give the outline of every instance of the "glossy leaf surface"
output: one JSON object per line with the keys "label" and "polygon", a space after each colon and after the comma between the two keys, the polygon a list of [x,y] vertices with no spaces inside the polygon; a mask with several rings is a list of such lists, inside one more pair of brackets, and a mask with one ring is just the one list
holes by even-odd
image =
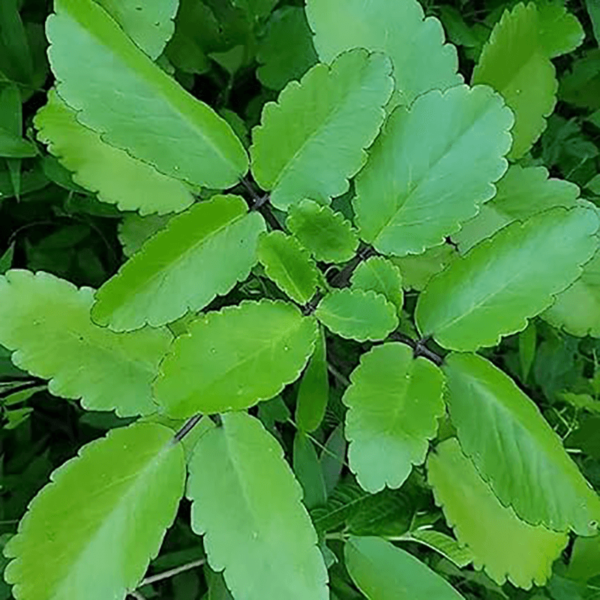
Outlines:
{"label": "glossy leaf surface", "polygon": [[371,257],[365,261],[361,262],[354,271],[351,278],[351,284],[352,288],[367,291],[371,290],[385,297],[388,301],[394,305],[399,316],[401,317],[404,300],[404,296],[402,286],[402,275],[399,268],[390,261],[382,257]]}

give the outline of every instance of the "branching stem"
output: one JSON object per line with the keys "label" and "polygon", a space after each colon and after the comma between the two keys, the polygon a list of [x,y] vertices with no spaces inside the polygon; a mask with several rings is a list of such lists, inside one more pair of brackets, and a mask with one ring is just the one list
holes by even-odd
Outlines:
{"label": "branching stem", "polygon": [[145,578],[143,579],[138,587],[142,587],[151,584],[167,579],[171,578],[179,574],[196,568],[205,564],[206,560],[207,559],[203,558],[185,564]]}

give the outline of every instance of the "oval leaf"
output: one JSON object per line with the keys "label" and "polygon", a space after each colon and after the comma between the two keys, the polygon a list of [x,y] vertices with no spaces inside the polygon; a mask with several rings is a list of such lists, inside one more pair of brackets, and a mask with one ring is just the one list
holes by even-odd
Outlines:
{"label": "oval leaf", "polygon": [[6,545],[5,554],[12,560],[5,573],[6,580],[14,585],[14,596],[22,600],[48,600],[52,599],[121,600],[138,585],[150,562],[158,553],[165,531],[172,523],[184,491],[185,461],[183,446],[173,443],[173,432],[164,426],[153,424],[137,424],[129,427],[112,430],[107,437],[84,446],[77,457],[64,464],[51,475],[51,482],[32,501],[15,537]]}
{"label": "oval leaf", "polygon": [[154,412],[156,408],[152,396],[151,383],[157,374],[158,366],[172,339],[166,331],[145,329],[137,332],[120,335],[94,324],[89,317],[95,291],[86,287],[78,289],[70,283],[47,273],[12,270],[0,279],[0,342],[9,349],[15,351],[12,358],[15,364],[38,377],[49,379],[49,391],[58,396],[81,400],[82,406],[90,410],[115,410],[119,416],[130,416]]}
{"label": "oval leaf", "polygon": [[423,337],[432,335],[441,346],[450,349],[464,351],[474,350],[480,347],[496,345],[502,337],[525,329],[528,320],[549,307],[554,302],[554,296],[565,289],[581,275],[582,267],[594,254],[597,244],[595,234],[598,228],[598,218],[595,211],[584,208],[567,209],[555,208],[533,217],[524,223],[515,222],[479,244],[431,281],[419,299],[416,311],[416,320]]}
{"label": "oval leaf", "polygon": [[123,217],[118,230],[118,236],[121,243],[124,256],[129,258],[138,251],[149,238],[163,229],[168,222],[172,217],[172,215],[151,215],[143,217],[136,213],[127,213]]}
{"label": "oval leaf", "polygon": [[600,520],[600,499],[583,477],[564,449],[560,439],[547,423],[536,406],[515,384],[510,378],[485,359],[471,354],[450,354],[443,369],[447,378],[447,397],[452,422],[456,428],[461,447],[472,460],[484,479],[488,482],[502,504],[512,506],[520,518],[534,525],[541,524],[554,531],[566,531],[570,528],[579,535],[593,535]]}
{"label": "oval leaf", "polygon": [[404,298],[402,286],[402,275],[399,268],[395,266],[392,262],[382,257],[371,257],[365,261],[361,262],[354,271],[351,278],[351,284],[352,288],[367,291],[371,290],[384,296],[386,300],[394,305],[399,316],[402,314]]}
{"label": "oval leaf", "polygon": [[171,418],[186,418],[197,413],[216,413],[247,408],[275,396],[288,384],[297,379],[313,350],[318,328],[313,318],[305,317],[291,304],[264,300],[260,302],[244,302],[238,306],[227,307],[220,312],[206,314],[190,325],[188,334],[176,339],[163,363],[155,385],[156,400]]}
{"label": "oval leaf", "polygon": [[349,458],[350,466],[364,490],[374,493],[386,487],[400,488],[412,472],[412,466],[424,463],[427,452],[429,440],[436,436],[439,419],[446,411],[442,397],[443,387],[443,373],[431,362],[421,357],[414,360],[412,348],[401,343],[387,343],[373,349],[362,357],[360,364],[351,376],[351,385],[346,391],[341,401],[347,406],[345,434],[349,442]]}
{"label": "oval leaf", "polygon": [[508,166],[504,156],[510,148],[511,138],[509,132],[513,122],[512,115],[499,96],[487,87],[458,86],[443,93],[435,90],[419,97],[410,108],[399,107],[392,114],[370,152],[369,161],[356,180],[356,196],[353,202],[362,238],[383,253],[399,256],[422,253],[425,249],[443,243],[445,237],[458,231],[460,222],[476,215],[479,206],[494,196],[495,190],[493,183],[501,178]]}
{"label": "oval leaf", "polygon": [[204,544],[211,567],[218,572],[224,569],[225,581],[236,600],[263,600],[267,598],[297,600],[324,600],[328,599],[327,572],[317,542],[317,536],[306,510],[301,504],[302,490],[284,459],[282,450],[274,438],[266,432],[259,421],[242,412],[223,415],[223,426],[207,425],[207,431],[199,440],[190,463],[187,496],[192,502],[192,527],[195,532],[204,536]]}

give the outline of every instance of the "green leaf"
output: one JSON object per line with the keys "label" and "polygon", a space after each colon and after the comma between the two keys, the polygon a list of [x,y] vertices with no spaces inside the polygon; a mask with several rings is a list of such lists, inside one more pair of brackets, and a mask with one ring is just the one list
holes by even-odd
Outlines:
{"label": "green leaf", "polygon": [[[58,93],[67,104],[76,110],[79,122],[99,134],[104,141],[155,167],[164,174],[197,185],[219,189],[233,186],[247,170],[247,158],[244,148],[227,123],[209,107],[191,96],[153,62],[125,33],[103,8],[91,0],[55,0],[55,14],[49,17],[46,28],[50,42],[49,57],[57,82]],[[88,76],[93,67],[94,78]]]}
{"label": "green leaf", "polygon": [[317,291],[317,284],[319,280],[319,272],[309,254],[296,239],[280,231],[274,231],[267,234],[263,233],[259,240],[257,254],[259,262],[263,265],[266,274],[282,291],[299,304],[306,304],[314,295]]}
{"label": "green leaf", "polygon": [[389,98],[393,85],[389,60],[381,54],[369,54],[362,48],[341,55],[331,66],[319,64],[309,70],[300,82],[291,81],[281,93],[277,103],[267,103],[263,111],[261,124],[253,130],[253,144],[250,150],[252,161],[252,172],[257,182],[263,189],[271,191],[271,201],[276,208],[285,209],[306,198],[324,203],[348,190],[350,177],[354,176],[366,162],[366,148],[372,144],[384,119],[383,107]]}
{"label": "green leaf", "polygon": [[570,561],[566,575],[571,579],[585,582],[600,575],[600,534],[590,538],[577,538],[574,543]]}
{"label": "green leaf", "polygon": [[516,586],[529,589],[533,584],[543,586],[551,575],[552,564],[568,543],[568,535],[548,530],[541,526],[532,526],[519,519],[511,508],[503,506],[487,484],[482,480],[473,464],[462,452],[456,438],[451,438],[438,446],[428,459],[428,479],[434,490],[436,501],[442,508],[448,522],[453,528],[460,543],[467,546],[472,553],[475,569],[483,569],[499,585],[504,584],[507,579]]}
{"label": "green leaf", "polygon": [[394,306],[381,295],[371,291],[365,292],[361,290],[347,289],[339,289],[330,293],[323,298],[316,309],[315,317],[334,333],[342,337],[359,341],[370,341],[382,340],[398,326],[398,320]]}
{"label": "green leaf", "polygon": [[387,343],[375,347],[361,358],[360,364],[351,376],[351,385],[346,391],[341,401],[347,406],[345,434],[349,442],[349,460],[351,469],[362,487],[373,494],[387,486],[393,488],[400,488],[411,473],[413,466],[422,464],[425,460],[430,440],[435,437],[438,429],[438,419],[446,412],[442,397],[443,387],[443,373],[431,362],[421,357],[414,360],[412,348],[401,343]]}
{"label": "green leaf", "polygon": [[135,588],[143,576],[151,559],[157,555],[166,529],[172,524],[184,490],[185,464],[183,447],[174,443],[171,429],[155,424],[140,424],[110,431],[107,437],[84,446],[77,457],[64,464],[51,475],[51,482],[35,497],[19,527],[19,533],[9,541],[5,549],[6,556],[13,558],[5,573],[6,580],[14,585],[14,596],[23,600],[74,600],[84,598],[88,600],[124,599],[127,593]]}
{"label": "green leaf", "polygon": [[591,413],[600,414],[600,401],[593,398],[588,394],[578,394],[566,392],[561,394],[561,398],[576,408],[579,409],[585,410]]}
{"label": "green leaf", "polygon": [[465,600],[462,596],[444,579],[412,555],[384,540],[373,537],[352,537],[345,546],[345,556],[346,566],[351,577],[357,586],[369,600],[446,600]]}
{"label": "green leaf", "polygon": [[594,35],[597,44],[600,45],[600,2],[597,0],[585,0],[585,5],[590,19],[592,24]]}
{"label": "green leaf", "polygon": [[584,41],[585,33],[578,19],[573,15],[567,12],[567,9],[561,0],[538,0],[536,3],[540,25],[540,41],[548,56],[552,58],[573,52]]}
{"label": "green leaf", "polygon": [[359,244],[359,240],[350,222],[339,212],[332,209],[328,206],[309,200],[304,200],[291,207],[286,223],[291,232],[312,254],[318,261],[333,262],[346,262],[354,256]]}
{"label": "green leaf", "polygon": [[534,525],[541,524],[556,531],[566,531],[570,528],[579,535],[593,535],[600,520],[600,499],[583,477],[563,447],[560,439],[544,419],[536,406],[515,384],[510,378],[485,359],[471,354],[450,354],[443,369],[447,378],[447,400],[452,421],[463,451],[472,459],[477,469],[502,504],[513,507],[518,516],[525,521]]}
{"label": "green leaf", "polygon": [[197,413],[214,413],[243,409],[274,397],[288,384],[296,380],[313,351],[317,332],[316,321],[311,317],[304,317],[296,307],[288,303],[263,300],[259,302],[244,301],[238,306],[228,307],[217,313],[213,312],[203,315],[189,327],[188,335],[177,338],[161,365],[161,370],[155,384],[155,398],[169,416],[176,418],[186,418]]}
{"label": "green leaf", "polygon": [[423,337],[433,336],[440,345],[449,349],[467,351],[498,344],[502,337],[525,329],[527,320],[542,312],[552,304],[555,295],[564,290],[581,275],[581,266],[593,256],[597,243],[598,218],[594,211],[582,207],[568,210],[558,207],[535,216],[524,223],[516,222],[506,227],[468,252],[463,259],[452,263],[449,268],[432,279],[418,301],[415,320]]}
{"label": "green leaf", "polygon": [[316,340],[314,353],[310,359],[300,382],[297,395],[295,419],[298,427],[301,431],[310,433],[318,428],[324,418],[329,398],[329,385],[326,352],[326,342],[324,330],[320,327]]}
{"label": "green leaf", "polygon": [[204,544],[211,567],[216,571],[224,570],[225,582],[236,600],[263,600],[268,597],[295,600],[324,600],[328,598],[327,573],[317,542],[317,537],[309,517],[301,503],[302,491],[283,457],[282,449],[257,420],[243,413],[224,414],[222,427],[210,426],[197,445],[189,467],[188,497],[192,502],[192,527],[195,532],[204,536]]}
{"label": "green leaf", "polygon": [[260,82],[267,87],[276,90],[282,90],[290,80],[299,80],[317,61],[317,56],[313,44],[311,31],[308,25],[304,9],[300,7],[285,6],[273,13],[266,27],[264,36],[259,42],[257,58],[260,65],[257,70],[257,76]]}
{"label": "green leaf", "polygon": [[497,184],[497,192],[494,198],[482,206],[477,216],[463,224],[461,230],[452,236],[462,253],[466,252],[480,241],[491,236],[502,228],[516,220],[525,220],[536,214],[557,206],[572,208],[576,206],[576,201],[579,196],[579,189],[575,184],[558,179],[550,178],[547,169],[543,167],[522,167],[518,165],[512,165],[504,176]]}
{"label": "green leaf", "polygon": [[246,279],[257,259],[256,252],[259,235],[266,228],[263,219],[257,212],[249,213],[242,197],[217,195],[208,201],[196,204],[187,211],[170,220],[166,228],[150,239],[136,255],[123,265],[118,274],[105,283],[98,291],[92,313],[94,320],[117,331],[133,330],[147,324],[158,326],[174,321],[190,310],[196,311],[205,307],[218,295],[225,295],[240,281]]}
{"label": "green leaf", "polygon": [[342,52],[354,48],[361,47],[371,51],[381,51],[390,57],[393,65],[396,90],[393,103],[409,104],[418,96],[432,89],[445,89],[462,83],[462,77],[457,73],[458,63],[455,47],[445,43],[443,28],[438,20],[432,17],[424,18],[423,8],[416,0],[401,0],[394,2],[387,0],[307,0],[306,9],[310,25],[315,33],[314,44],[322,61],[329,62]]}
{"label": "green leaf", "polygon": [[22,101],[18,86],[9,85],[0,89],[0,157],[14,158],[17,159],[37,156],[37,150],[34,144],[22,138]]}
{"label": "green leaf", "polygon": [[[407,538],[410,541],[414,541],[436,551],[447,559],[454,563],[457,567],[462,568],[473,562],[473,553],[466,547],[461,546],[454,538],[438,531],[430,529],[422,529],[411,532]],[[431,456],[428,462],[431,463]]]}
{"label": "green leaf", "polygon": [[192,191],[187,185],[179,180],[162,174],[149,164],[133,157],[126,152],[103,142],[100,135],[78,123],[75,112],[68,107],[53,90],[49,94],[47,105],[38,112],[34,120],[40,141],[48,145],[49,152],[58,158],[63,166],[73,173],[73,181],[98,195],[98,199],[108,203],[115,204],[122,210],[139,210],[142,215],[153,213],[166,213],[183,210],[194,202]]}
{"label": "green leaf", "polygon": [[15,242],[13,242],[2,255],[0,258],[0,274],[5,274],[11,267],[13,262],[14,256]]}
{"label": "green leaf", "polygon": [[151,384],[158,370],[158,366],[172,338],[165,330],[146,330],[120,335],[95,325],[89,317],[95,291],[86,287],[78,289],[70,283],[47,273],[12,270],[0,279],[0,343],[14,351],[12,362],[36,376],[50,380],[49,391],[58,396],[81,400],[83,408],[94,410],[115,410],[120,417],[155,412]]}
{"label": "green leaf", "polygon": [[123,254],[128,258],[135,254],[143,245],[147,240],[165,227],[173,215],[155,215],[141,216],[137,213],[128,213],[123,216],[123,219],[119,226],[118,236],[123,248]]}
{"label": "green leaf", "polygon": [[311,509],[317,506],[321,506],[325,504],[327,499],[327,493],[322,468],[313,443],[307,435],[301,431],[297,431],[294,437],[293,450],[293,469],[296,476],[303,489],[303,502],[307,509]]}
{"label": "green leaf", "polygon": [[392,114],[370,152],[369,162],[357,177],[354,206],[362,238],[382,253],[395,255],[420,254],[427,248],[441,244],[447,236],[457,231],[461,222],[475,215],[480,205],[493,197],[495,192],[494,182],[501,178],[508,166],[504,156],[510,148],[509,130],[514,119],[500,97],[487,87],[458,86],[443,93],[437,90],[422,95],[409,108],[399,107]]}
{"label": "green leaf", "polygon": [[19,13],[20,4],[19,0],[4,0],[0,14],[0,70],[6,73],[10,79],[22,83],[31,83],[33,79],[33,59],[26,30],[22,19]]}
{"label": "green leaf", "polygon": [[546,119],[554,110],[558,85],[554,68],[548,56],[548,38],[543,34],[541,21],[535,2],[526,5],[518,4],[512,11],[506,10],[501,19],[494,28],[488,42],[483,49],[480,59],[473,72],[472,84],[488,84],[501,94],[515,115],[515,124],[512,131],[513,145],[509,155],[513,159],[521,158],[539,137],[546,127]]}
{"label": "green leaf", "polygon": [[399,316],[401,316],[403,307],[404,297],[402,286],[402,275],[400,269],[390,261],[382,257],[371,257],[365,261],[361,262],[354,271],[351,278],[351,284],[352,288],[367,291],[371,290],[384,296],[388,302],[394,305]]}
{"label": "green leaf", "polygon": [[526,329],[519,334],[519,362],[521,369],[522,381],[526,382],[534,362],[537,348],[537,329],[534,321],[530,321],[530,322]]}
{"label": "green leaf", "polygon": [[455,249],[449,244],[445,244],[430,248],[423,253],[418,255],[409,255],[402,257],[395,257],[390,260],[400,268],[404,289],[421,291],[425,288],[432,277],[443,270],[459,256]]}

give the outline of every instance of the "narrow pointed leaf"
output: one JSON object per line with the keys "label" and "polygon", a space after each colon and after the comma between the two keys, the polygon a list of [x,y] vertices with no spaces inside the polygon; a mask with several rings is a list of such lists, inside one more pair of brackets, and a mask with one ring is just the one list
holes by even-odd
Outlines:
{"label": "narrow pointed leaf", "polygon": [[33,499],[16,535],[5,548],[6,555],[13,559],[5,573],[6,579],[14,585],[14,595],[21,600],[102,600],[108,599],[124,600],[127,593],[135,588],[143,576],[151,559],[157,555],[165,532],[174,520],[179,502],[184,492],[185,462],[183,446],[173,443],[173,432],[168,428],[155,424],[140,424],[110,431],[107,437],[84,446],[77,457],[67,462],[51,475],[51,482]]}
{"label": "narrow pointed leaf", "polygon": [[291,600],[324,600],[328,598],[327,573],[317,542],[317,536],[306,510],[301,504],[302,490],[284,459],[282,450],[274,438],[266,432],[259,421],[242,412],[223,415],[223,426],[212,427],[200,439],[191,460],[187,496],[192,502],[192,526],[195,532],[204,536],[204,544],[211,567],[218,572],[224,570],[225,581],[235,600],[263,600],[267,598],[285,598]]}
{"label": "narrow pointed leaf", "polygon": [[461,546],[457,540],[450,536],[436,530],[428,529],[422,529],[411,532],[408,537],[409,540],[417,542],[437,552],[448,560],[454,563],[457,567],[462,568],[473,562],[473,555],[468,547]]}
{"label": "narrow pointed leaf", "polygon": [[158,371],[158,366],[170,343],[172,337],[164,330],[146,330],[120,335],[94,324],[89,316],[95,291],[86,287],[78,289],[70,283],[47,273],[12,270],[0,279],[0,343],[14,352],[12,359],[15,364],[35,376],[50,380],[49,391],[58,396],[81,400],[82,406],[90,410],[115,410],[120,417],[154,412],[156,408],[152,398],[151,383]]}
{"label": "narrow pointed leaf", "polygon": [[409,104],[419,95],[432,89],[445,89],[462,83],[462,77],[457,73],[458,65],[456,50],[451,44],[446,44],[441,23],[434,17],[424,18],[423,7],[415,0],[399,0],[392,2],[388,0],[307,0],[306,7],[309,22],[315,34],[314,39],[315,46],[322,61],[329,62],[342,52],[354,48],[361,47],[371,51],[382,51],[392,59],[396,86],[393,103]]}
{"label": "narrow pointed leaf", "polygon": [[220,312],[203,315],[189,326],[188,335],[177,338],[163,363],[155,385],[155,398],[168,415],[174,418],[186,418],[197,413],[214,413],[243,409],[274,397],[288,384],[296,380],[313,351],[317,332],[315,320],[311,317],[304,317],[296,307],[288,303],[264,300],[260,302],[244,302],[238,306],[227,307]]}
{"label": "narrow pointed leaf", "polygon": [[545,43],[541,36],[541,24],[536,5],[532,2],[526,5],[518,4],[512,11],[506,10],[491,35],[473,72],[472,84],[488,84],[501,94],[515,115],[515,124],[512,131],[513,145],[509,156],[513,159],[521,158],[539,137],[546,127],[546,119],[554,110],[558,85],[555,74],[555,70],[549,58]]}
{"label": "narrow pointed leaf", "polygon": [[98,199],[108,203],[115,204],[122,210],[138,210],[141,214],[177,212],[185,209],[195,201],[190,187],[178,179],[164,175],[149,164],[134,158],[129,154],[102,141],[100,135],[80,124],[76,118],[76,113],[67,106],[54,91],[50,91],[47,105],[38,112],[34,120],[40,140],[48,145],[49,152],[58,158],[63,166],[73,173],[73,181],[98,195]]}
{"label": "narrow pointed leaf", "polygon": [[303,432],[298,430],[294,436],[293,449],[293,471],[303,489],[303,502],[307,509],[311,509],[317,506],[323,506],[326,502],[327,498],[327,494],[322,467],[316,451],[315,446],[309,437]]}
{"label": "narrow pointed leaf", "polygon": [[[247,170],[247,158],[244,148],[227,123],[205,104],[195,99],[155,64],[126,34],[104,9],[92,0],[55,0],[55,13],[47,21],[46,30],[50,43],[49,56],[52,69],[56,77],[58,93],[67,104],[77,111],[78,121],[99,134],[105,142],[123,150],[143,161],[149,163],[168,176],[182,179],[196,185],[220,189],[234,185]],[[95,77],[89,77],[91,67]]]}
{"label": "narrow pointed leaf", "polygon": [[435,90],[419,97],[410,108],[399,107],[392,114],[370,152],[369,161],[357,178],[354,205],[361,237],[382,253],[399,256],[422,253],[425,249],[443,243],[445,237],[458,231],[460,222],[476,215],[479,206],[494,196],[495,190],[493,183],[501,178],[508,166],[504,157],[511,145],[510,129],[514,119],[500,97],[487,87],[458,86],[443,93]]}
{"label": "narrow pointed leaf", "polygon": [[311,200],[304,200],[291,208],[286,222],[287,226],[292,233],[313,255],[318,261],[333,262],[346,262],[354,256],[359,244],[359,240],[350,222],[340,213],[325,205],[321,205]]}
{"label": "narrow pointed leaf", "polygon": [[246,279],[257,259],[256,252],[259,235],[266,228],[263,219],[257,212],[248,213],[245,201],[240,196],[215,196],[211,200],[197,204],[187,211],[170,220],[166,228],[156,235],[106,283],[98,291],[92,314],[95,321],[118,331],[132,330],[147,324],[158,326],[174,321],[190,310],[196,311],[205,307],[218,295],[225,295],[240,281]]}
{"label": "narrow pointed leaf", "polygon": [[558,207],[535,216],[523,223],[515,222],[473,248],[460,260],[431,280],[417,303],[416,320],[421,334],[425,337],[432,335],[441,346],[450,349],[464,351],[474,350],[480,347],[496,345],[502,337],[526,329],[527,320],[542,312],[554,302],[555,295],[563,291],[581,275],[582,267],[594,254],[597,244],[598,218],[595,211],[585,208],[565,209]]}
{"label": "narrow pointed leaf", "polygon": [[277,102],[269,103],[264,107],[261,124],[253,130],[253,144],[251,151],[253,176],[263,189],[271,191],[271,201],[276,207],[284,210],[306,198],[324,203],[348,190],[350,177],[354,176],[366,162],[366,148],[372,144],[384,119],[383,107],[389,98],[393,85],[389,60],[381,54],[369,54],[362,48],[341,55],[331,66],[319,64],[309,70],[300,82],[291,81],[282,92]]}
{"label": "narrow pointed leaf", "polygon": [[409,553],[380,538],[370,537],[352,537],[347,543],[344,550],[346,566],[351,577],[368,600],[432,600],[464,600],[463,596],[456,591],[447,581]]}
{"label": "narrow pointed leaf", "polygon": [[361,290],[347,289],[340,289],[332,292],[325,296],[318,306],[315,315],[328,329],[344,338],[360,341],[383,339],[397,327],[398,320],[394,306],[381,295],[371,291],[365,292]]}
{"label": "narrow pointed leaf", "polygon": [[280,231],[273,231],[260,237],[257,253],[259,262],[263,265],[266,275],[286,294],[292,299],[300,304],[306,304],[314,295],[317,291],[317,285],[319,278],[318,269],[308,253],[296,239]]}
{"label": "narrow pointed leaf", "polygon": [[439,368],[424,358],[413,359],[413,351],[409,346],[398,343],[386,343],[373,349],[362,357],[359,367],[351,374],[351,385],[346,391],[342,400],[349,409],[346,415],[346,438],[350,441],[349,452],[350,466],[361,486],[372,494],[386,487],[399,488],[406,481],[414,466],[424,463],[430,439],[435,436],[438,428],[438,419],[446,412],[442,397],[443,387],[443,377]]}
{"label": "narrow pointed leaf", "polygon": [[560,439],[544,419],[536,406],[515,384],[510,378],[485,359],[471,354],[452,354],[447,358],[443,369],[447,378],[447,399],[451,418],[463,450],[473,461],[477,469],[503,505],[512,507],[521,519],[534,525],[540,524],[557,531],[571,530],[580,535],[593,535],[600,520],[600,499],[582,475],[563,447]]}
{"label": "narrow pointed leaf", "polygon": [[540,526],[532,526],[519,519],[512,508],[503,506],[486,483],[482,480],[473,464],[462,452],[456,438],[451,438],[438,446],[428,459],[428,479],[434,490],[436,501],[442,508],[448,522],[454,529],[458,540],[472,552],[475,569],[483,569],[499,585],[504,584],[507,579],[516,586],[529,589],[533,584],[543,586],[551,575],[552,563],[558,558],[568,541],[568,535],[552,531]]}
{"label": "narrow pointed leaf", "polygon": [[384,296],[388,301],[394,305],[399,316],[402,314],[404,298],[402,286],[402,275],[399,268],[390,261],[382,257],[371,257],[368,260],[361,262],[352,274],[351,283],[352,288],[367,291],[371,290]]}

